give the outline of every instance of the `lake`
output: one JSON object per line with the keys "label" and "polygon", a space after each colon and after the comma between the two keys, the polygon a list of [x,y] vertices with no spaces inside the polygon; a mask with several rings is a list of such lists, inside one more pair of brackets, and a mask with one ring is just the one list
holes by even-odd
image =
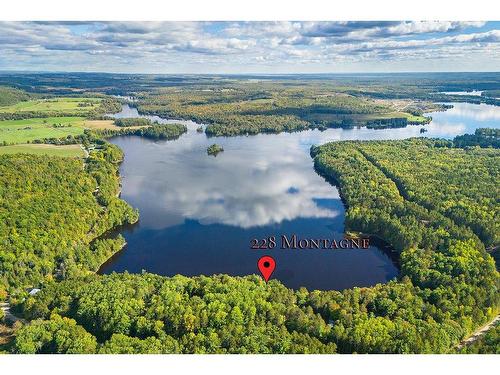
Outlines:
{"label": "lake", "polygon": [[[110,140],[124,151],[125,159],[120,168],[122,180],[122,198],[140,211],[140,221],[136,225],[120,230],[127,242],[126,247],[102,266],[100,273],[123,272],[139,273],[143,270],[167,276],[179,274],[188,276],[217,274],[244,275],[257,273],[257,260],[263,255],[272,255],[276,261],[276,269],[272,277],[279,280],[288,287],[327,290],[339,290],[356,286],[369,286],[395,278],[399,271],[387,254],[374,246],[364,250],[254,250],[250,248],[251,240],[295,234],[303,238],[317,238],[342,239],[344,230],[344,209],[337,190],[315,172],[309,152],[310,146],[340,140],[400,139],[419,136],[451,138],[459,134],[472,133],[477,127],[497,127],[500,116],[500,107],[459,103],[446,112],[432,113],[433,121],[424,127],[429,131],[421,135],[421,126],[409,126],[405,128],[377,130],[364,128],[312,130],[294,133],[264,134],[248,136],[207,138],[205,134],[195,131],[199,124],[189,121],[164,120],[156,116],[144,116],[163,123],[181,122],[187,125],[188,132],[175,141],[153,141],[133,136],[117,137]],[[215,142],[225,149],[216,157],[207,155],[206,148]],[[123,111],[115,117],[138,117],[137,109],[124,105]]]}

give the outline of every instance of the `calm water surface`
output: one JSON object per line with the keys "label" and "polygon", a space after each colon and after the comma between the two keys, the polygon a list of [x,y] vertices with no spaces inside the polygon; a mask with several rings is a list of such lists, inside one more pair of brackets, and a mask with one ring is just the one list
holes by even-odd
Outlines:
{"label": "calm water surface", "polygon": [[[257,273],[256,262],[261,255],[272,255],[276,260],[277,266],[273,277],[294,288],[304,286],[310,289],[342,289],[355,286],[368,286],[387,281],[397,276],[397,268],[385,253],[375,247],[365,250],[250,250],[251,239],[294,234],[304,238],[343,238],[345,212],[337,190],[315,173],[309,151],[310,146],[331,141],[354,139],[398,139],[421,136],[420,126],[410,126],[400,129],[372,130],[364,128],[348,130],[332,129],[322,132],[315,130],[287,134],[207,138],[205,134],[195,132],[199,125],[189,121],[181,121],[188,126],[188,132],[175,141],[152,141],[137,137],[118,137],[111,140],[125,152],[125,159],[120,170],[122,178],[122,198],[140,210],[140,223],[121,231],[128,245],[101,268],[102,273],[129,271],[135,273],[146,271],[169,276],[180,274],[189,276],[223,273],[234,275],[245,275]],[[433,121],[424,127],[429,130],[424,136],[451,138],[456,135],[474,131],[477,127],[498,126],[500,111],[498,107],[460,103],[450,110],[432,114]],[[206,155],[206,148],[213,143],[221,144],[225,151],[216,157]],[[125,105],[120,117],[138,117],[138,112]],[[174,122],[151,116],[152,121]]]}

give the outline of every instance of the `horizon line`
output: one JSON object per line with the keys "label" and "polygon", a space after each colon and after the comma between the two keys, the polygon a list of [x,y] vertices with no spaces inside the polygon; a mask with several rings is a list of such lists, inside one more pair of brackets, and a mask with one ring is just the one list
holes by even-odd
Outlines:
{"label": "horizon line", "polygon": [[376,75],[389,74],[448,74],[467,73],[480,74],[491,73],[495,74],[500,73],[500,71],[403,71],[389,72],[379,71],[375,72],[369,71],[343,72],[309,72],[277,73],[260,73],[256,72],[250,73],[246,72],[238,73],[152,73],[130,72],[118,72],[96,71],[71,71],[59,70],[55,71],[33,70],[0,70],[0,74],[8,73],[31,74],[66,74],[70,73],[75,74],[105,74],[128,75],[164,75],[177,76],[181,75],[186,76],[274,76],[323,75],[347,75],[370,74]]}

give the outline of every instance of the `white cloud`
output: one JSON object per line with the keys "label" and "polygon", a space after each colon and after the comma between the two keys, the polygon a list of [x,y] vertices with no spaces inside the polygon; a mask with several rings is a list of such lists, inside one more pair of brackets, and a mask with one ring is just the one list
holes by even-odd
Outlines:
{"label": "white cloud", "polygon": [[[202,63],[204,72],[243,72],[254,71],[293,72],[299,69],[309,69],[313,71],[330,71],[334,69],[353,69],[354,64],[365,70],[371,70],[379,64],[407,63],[405,70],[425,70],[425,66],[436,65],[436,61],[450,60],[450,64],[441,66],[447,70],[452,62],[460,56],[464,59],[463,64],[477,65],[481,69],[498,70],[500,30],[482,22],[415,21],[407,22],[370,22],[233,22],[221,23],[193,22],[90,22],[86,23],[64,22],[0,22],[0,69],[65,70],[93,70],[143,72],[196,72]],[[433,59],[432,65],[427,59]]]}

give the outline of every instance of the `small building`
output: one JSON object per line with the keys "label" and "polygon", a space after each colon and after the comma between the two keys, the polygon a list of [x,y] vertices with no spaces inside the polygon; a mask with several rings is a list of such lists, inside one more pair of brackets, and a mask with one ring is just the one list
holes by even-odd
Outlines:
{"label": "small building", "polygon": [[35,295],[39,292],[40,292],[40,289],[36,288],[33,288],[29,293],[30,296],[34,296]]}

